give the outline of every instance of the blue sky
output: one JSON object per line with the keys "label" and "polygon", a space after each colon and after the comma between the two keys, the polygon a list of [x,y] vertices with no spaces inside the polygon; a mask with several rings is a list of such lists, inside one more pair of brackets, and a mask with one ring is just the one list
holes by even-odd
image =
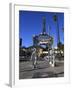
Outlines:
{"label": "blue sky", "polygon": [[64,13],[49,12],[44,12],[30,11],[19,11],[19,37],[22,38],[22,46],[26,46],[27,47],[33,45],[33,43],[32,39],[33,35],[37,35],[41,33],[42,31],[42,26],[43,28],[42,24],[43,20],[42,19],[45,15],[46,19],[46,31],[48,34],[48,26],[50,26],[50,31],[49,31],[51,36],[54,38],[54,44],[52,45],[56,46],[57,44],[57,30],[56,32],[57,28],[56,30],[56,24],[53,19],[53,16],[56,14],[58,18],[59,27],[60,35],[60,40],[63,44],[64,42],[64,35],[63,31],[64,25]]}

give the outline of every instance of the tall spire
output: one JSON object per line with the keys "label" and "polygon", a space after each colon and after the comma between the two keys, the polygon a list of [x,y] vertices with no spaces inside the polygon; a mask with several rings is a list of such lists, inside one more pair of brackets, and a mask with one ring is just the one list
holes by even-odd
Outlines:
{"label": "tall spire", "polygon": [[45,34],[46,32],[46,19],[47,18],[43,17],[43,29],[42,33]]}

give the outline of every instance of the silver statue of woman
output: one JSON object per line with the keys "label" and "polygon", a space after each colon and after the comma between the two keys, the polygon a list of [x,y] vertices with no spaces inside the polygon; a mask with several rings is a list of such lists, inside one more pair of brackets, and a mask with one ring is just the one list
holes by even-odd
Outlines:
{"label": "silver statue of woman", "polygon": [[55,65],[55,60],[54,49],[52,47],[52,49],[48,51],[48,55],[44,57],[44,60],[48,61],[50,65],[50,66],[54,67]]}
{"label": "silver statue of woman", "polygon": [[49,51],[51,52],[50,53],[51,57],[49,58],[51,58],[49,63],[53,68],[55,65],[55,60],[54,49],[53,49]]}
{"label": "silver statue of woman", "polygon": [[37,68],[37,59],[36,48],[34,48],[31,56],[32,64],[34,68]]}

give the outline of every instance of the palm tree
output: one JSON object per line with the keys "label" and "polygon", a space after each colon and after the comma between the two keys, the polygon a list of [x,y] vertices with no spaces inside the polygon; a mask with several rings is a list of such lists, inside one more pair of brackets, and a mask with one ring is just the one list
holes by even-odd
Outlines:
{"label": "palm tree", "polygon": [[60,39],[59,28],[58,18],[56,14],[53,16],[53,18],[55,23],[56,23],[57,34],[57,48],[59,45],[58,44],[61,44]]}
{"label": "palm tree", "polygon": [[56,14],[53,16],[53,18],[55,23],[56,23],[57,35],[57,51],[59,52],[58,56],[61,56],[61,50],[64,51],[63,45],[64,46],[61,42],[60,40],[59,27],[58,18]]}

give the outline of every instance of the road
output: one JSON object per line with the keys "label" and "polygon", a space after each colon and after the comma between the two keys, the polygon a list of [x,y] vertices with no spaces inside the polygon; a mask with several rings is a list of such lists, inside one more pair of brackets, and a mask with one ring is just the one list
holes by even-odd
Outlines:
{"label": "road", "polygon": [[20,62],[19,63],[19,79],[24,79],[37,78],[48,78],[59,77],[63,77],[64,75],[64,62],[62,61],[58,61],[56,62],[56,66],[55,67],[51,67],[48,62],[49,61],[37,61],[37,68],[34,69],[32,63],[32,61],[22,61]]}

